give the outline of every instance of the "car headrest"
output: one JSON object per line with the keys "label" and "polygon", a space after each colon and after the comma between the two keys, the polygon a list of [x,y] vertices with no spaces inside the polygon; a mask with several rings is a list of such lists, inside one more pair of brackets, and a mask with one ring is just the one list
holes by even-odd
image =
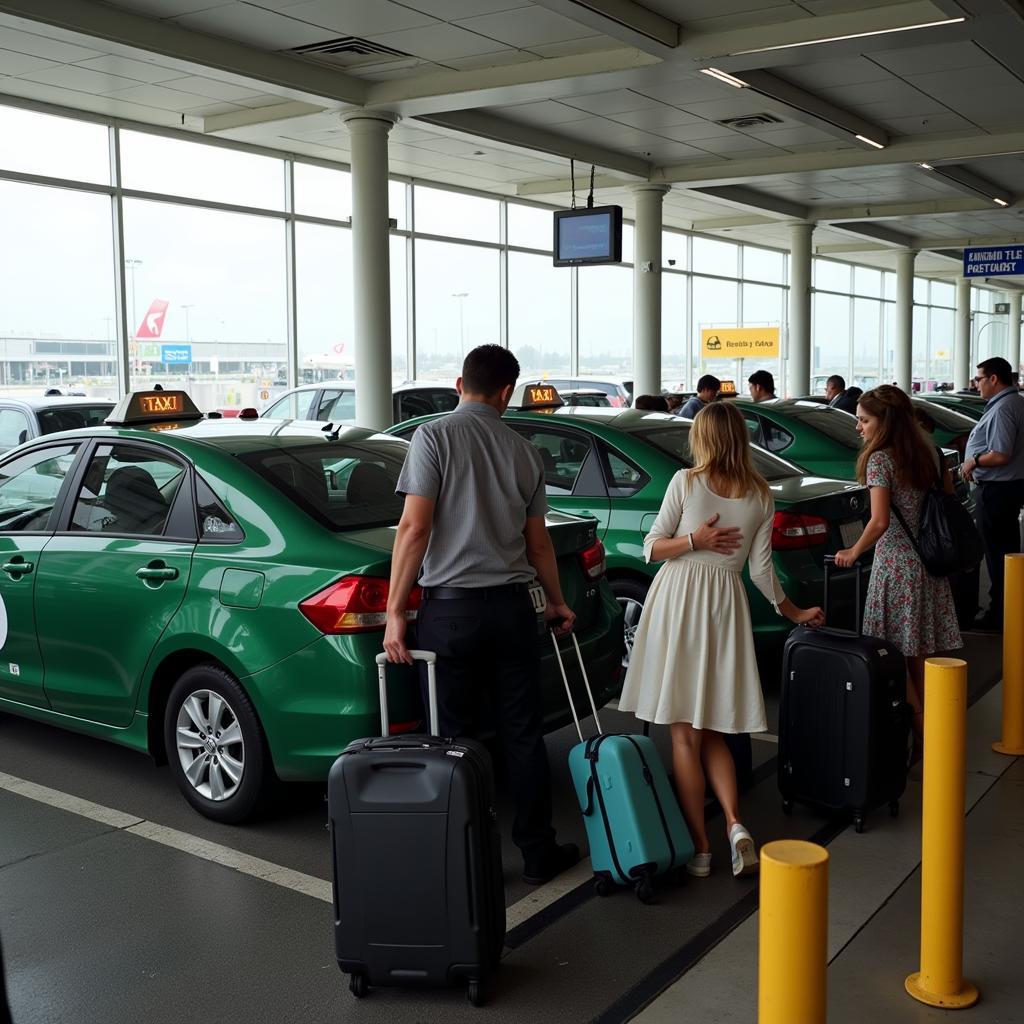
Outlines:
{"label": "car headrest", "polygon": [[349,478],[346,495],[349,504],[371,505],[391,500],[395,497],[395,483],[384,468],[374,463],[361,462],[353,470]]}

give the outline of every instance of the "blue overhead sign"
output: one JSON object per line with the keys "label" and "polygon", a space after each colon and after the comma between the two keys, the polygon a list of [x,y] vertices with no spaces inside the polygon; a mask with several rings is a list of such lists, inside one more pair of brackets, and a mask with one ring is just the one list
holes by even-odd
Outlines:
{"label": "blue overhead sign", "polygon": [[964,277],[1024,275],[1024,247],[1006,247],[1002,248],[964,248]]}
{"label": "blue overhead sign", "polygon": [[161,361],[166,364],[190,364],[192,361],[192,349],[191,345],[161,345]]}

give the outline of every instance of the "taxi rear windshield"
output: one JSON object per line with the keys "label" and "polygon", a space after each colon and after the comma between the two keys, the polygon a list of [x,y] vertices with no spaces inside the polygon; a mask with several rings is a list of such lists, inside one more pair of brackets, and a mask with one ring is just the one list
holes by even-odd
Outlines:
{"label": "taxi rear windshield", "polygon": [[312,518],[329,529],[337,532],[398,523],[403,507],[403,499],[394,492],[407,449],[405,442],[395,440],[390,442],[356,443],[321,442],[303,446],[270,449],[242,454],[240,459]]}
{"label": "taxi rear windshield", "polygon": [[[637,437],[672,456],[689,469],[693,463],[689,445],[689,425],[641,430],[631,432]],[[752,448],[754,467],[768,483],[800,475],[800,470],[784,460],[770,454],[762,449]]]}
{"label": "taxi rear windshield", "polygon": [[38,410],[38,417],[41,434],[47,434],[69,430],[73,430],[102,425],[113,409],[113,403],[91,405],[58,407]]}
{"label": "taxi rear windshield", "polygon": [[808,426],[849,449],[858,451],[862,449],[863,443],[856,429],[856,421],[854,417],[819,403],[793,403],[785,407],[786,416],[801,422],[805,422]]}

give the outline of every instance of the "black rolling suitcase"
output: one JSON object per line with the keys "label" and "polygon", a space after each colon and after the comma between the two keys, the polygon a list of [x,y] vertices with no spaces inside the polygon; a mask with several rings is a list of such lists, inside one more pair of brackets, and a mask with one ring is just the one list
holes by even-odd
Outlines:
{"label": "black rolling suitcase", "polygon": [[[856,630],[795,628],[785,644],[779,720],[778,780],[785,812],[789,814],[795,801],[829,811],[852,810],[856,831],[862,832],[866,812],[887,802],[894,817],[906,783],[909,760],[910,717],[906,703],[906,669],[903,655],[894,645],[862,634],[861,567],[856,568]],[[825,564],[825,602],[826,620],[834,560],[828,555]]]}
{"label": "black rolling suitcase", "polygon": [[412,650],[413,658],[427,661],[431,735],[389,736],[384,653],[377,658],[384,737],[353,741],[333,765],[327,786],[333,861],[336,958],[341,970],[351,975],[350,990],[360,998],[370,986],[467,984],[470,1001],[479,1006],[484,1000],[501,957],[505,931],[504,889],[491,760],[484,746],[472,740],[439,738],[434,653]]}

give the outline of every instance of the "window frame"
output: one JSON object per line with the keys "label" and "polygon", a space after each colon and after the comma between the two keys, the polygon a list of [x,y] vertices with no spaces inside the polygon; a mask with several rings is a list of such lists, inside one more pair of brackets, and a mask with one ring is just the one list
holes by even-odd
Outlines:
{"label": "window frame", "polygon": [[63,441],[51,442],[34,446],[25,451],[19,452],[10,459],[4,458],[0,463],[0,469],[8,461],[13,461],[35,453],[60,448],[73,447],[74,460],[59,489],[49,516],[46,528],[42,530],[18,531],[0,529],[0,536],[54,536],[67,502],[68,493],[80,474],[81,460],[88,445],[87,439],[67,439]]}
{"label": "window frame", "polygon": [[537,451],[537,447],[531,439],[525,436],[525,430],[537,431],[577,443],[586,443],[587,451],[573,480],[571,486],[566,490],[553,493],[548,492],[547,473],[544,480],[545,494],[548,499],[585,497],[586,498],[607,498],[607,492],[595,494],[591,493],[583,494],[578,491],[580,482],[588,476],[588,467],[594,457],[595,438],[586,432],[565,427],[560,424],[549,424],[524,419],[509,421],[509,425]]}
{"label": "window frame", "polygon": [[[598,452],[601,470],[605,483],[606,491],[609,498],[631,498],[640,493],[650,482],[652,478],[637,462],[602,437],[598,442]],[[610,454],[630,465],[640,473],[642,480],[634,487],[630,488],[624,487],[616,483],[612,474],[609,459]]]}
{"label": "window frame", "polygon": [[37,422],[34,416],[30,414],[28,408],[16,403],[2,402],[0,406],[0,418],[5,413],[12,412],[22,416],[25,422],[26,430],[26,436],[24,441],[18,442],[3,450],[4,454],[35,438],[40,435]]}

